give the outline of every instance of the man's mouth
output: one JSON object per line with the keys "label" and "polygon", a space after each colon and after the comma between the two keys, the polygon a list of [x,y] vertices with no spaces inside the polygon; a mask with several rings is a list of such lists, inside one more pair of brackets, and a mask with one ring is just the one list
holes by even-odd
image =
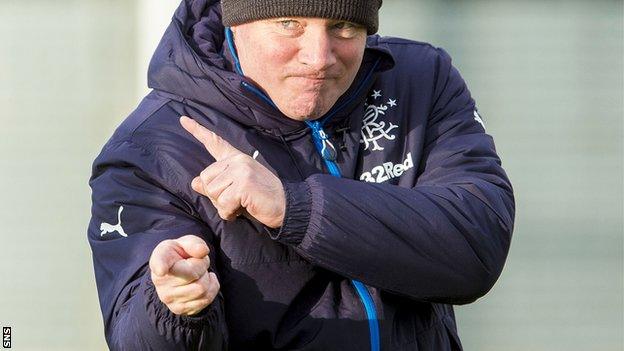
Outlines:
{"label": "man's mouth", "polygon": [[313,80],[326,80],[339,78],[337,74],[330,74],[326,72],[321,72],[317,73],[307,73],[293,74],[288,76],[296,78],[301,78]]}
{"label": "man's mouth", "polygon": [[335,77],[334,77],[326,75],[319,76],[321,75],[295,75],[297,76],[292,76],[289,78],[294,78],[297,80],[314,83],[321,83],[329,81],[335,79]]}

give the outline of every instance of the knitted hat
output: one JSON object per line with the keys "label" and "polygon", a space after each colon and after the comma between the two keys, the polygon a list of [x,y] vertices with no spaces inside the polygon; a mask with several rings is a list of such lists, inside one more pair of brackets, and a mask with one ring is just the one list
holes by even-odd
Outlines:
{"label": "knitted hat", "polygon": [[224,26],[231,26],[263,19],[286,17],[309,17],[328,18],[353,22],[365,26],[369,35],[378,32],[378,11],[382,4],[382,0],[221,0],[222,18]]}

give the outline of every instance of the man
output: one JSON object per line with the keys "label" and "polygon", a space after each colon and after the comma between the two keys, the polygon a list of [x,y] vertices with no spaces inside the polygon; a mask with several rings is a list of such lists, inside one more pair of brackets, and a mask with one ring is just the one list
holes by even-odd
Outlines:
{"label": "man", "polygon": [[188,0],[181,3],[152,60],[149,75],[150,94],[120,126],[95,161],[91,181],[93,204],[89,234],[107,341],[111,349],[294,350],[461,350],[452,305],[470,303],[487,293],[501,273],[509,248],[514,216],[512,189],[463,80],[444,51],[421,42],[375,36],[380,0],[291,1],[281,0]]}

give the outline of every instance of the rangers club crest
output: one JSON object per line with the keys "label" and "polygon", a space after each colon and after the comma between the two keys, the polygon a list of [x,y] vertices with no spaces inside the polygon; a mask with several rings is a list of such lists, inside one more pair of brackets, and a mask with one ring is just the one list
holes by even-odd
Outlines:
{"label": "rangers club crest", "polygon": [[[384,150],[384,147],[380,146],[379,142],[383,140],[394,140],[396,137],[395,132],[391,133],[399,126],[382,120],[388,110],[397,106],[397,102],[396,99],[389,99],[384,103],[379,104],[369,103],[365,104],[366,108],[361,131],[361,138],[360,143],[364,143],[364,150],[368,150],[372,146],[371,151]],[[373,102],[382,97],[381,90],[374,90],[371,96]]]}

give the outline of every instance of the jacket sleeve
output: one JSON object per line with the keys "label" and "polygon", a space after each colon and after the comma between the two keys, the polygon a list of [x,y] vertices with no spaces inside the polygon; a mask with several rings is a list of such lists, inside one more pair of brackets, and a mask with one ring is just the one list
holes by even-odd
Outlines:
{"label": "jacket sleeve", "polygon": [[[94,164],[90,185],[92,189],[92,216],[88,231],[88,239],[91,246],[97,286],[101,309],[103,314],[106,340],[111,350],[186,350],[190,349],[217,350],[225,349],[227,338],[221,293],[206,309],[193,316],[181,316],[173,314],[159,299],[151,280],[148,263],[151,253],[157,244],[164,240],[192,234],[202,237],[211,249],[211,261],[215,262],[213,254],[213,234],[197,215],[181,194],[164,185],[175,181],[164,164],[152,160],[156,159],[150,152],[128,141],[107,145]],[[211,269],[217,273],[213,263]]]}
{"label": "jacket sleeve", "polygon": [[272,233],[273,238],[295,247],[299,254],[315,264],[377,288],[425,301],[458,304],[472,302],[489,291],[501,273],[510,245],[515,210],[512,187],[502,167],[491,137],[485,133],[466,85],[443,51],[431,111],[428,117],[422,156],[415,185],[407,187],[389,184],[373,184],[321,174],[312,175],[303,182],[295,183],[284,182],[287,199],[286,219],[280,231]]}

